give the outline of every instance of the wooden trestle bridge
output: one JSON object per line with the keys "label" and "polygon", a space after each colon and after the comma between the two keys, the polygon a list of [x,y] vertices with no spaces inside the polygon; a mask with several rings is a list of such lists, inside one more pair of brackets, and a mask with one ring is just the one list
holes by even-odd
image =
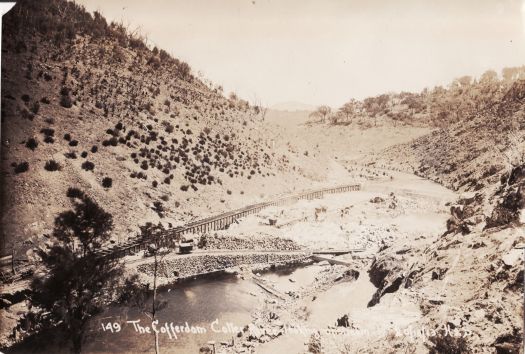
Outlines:
{"label": "wooden trestle bridge", "polygon": [[[166,237],[169,241],[169,246],[174,247],[177,241],[180,240],[182,235],[190,233],[197,233],[197,234],[224,229],[239,219],[258,212],[267,207],[290,204],[302,199],[310,200],[322,198],[327,194],[334,194],[360,190],[361,186],[357,184],[351,185],[342,185],[334,187],[315,190],[310,190],[287,196],[271,201],[251,205],[214,216],[194,221],[182,226],[177,227],[164,231]],[[96,252],[102,257],[115,258],[123,257],[146,248],[149,241],[139,236],[135,236],[120,244],[103,248]]]}

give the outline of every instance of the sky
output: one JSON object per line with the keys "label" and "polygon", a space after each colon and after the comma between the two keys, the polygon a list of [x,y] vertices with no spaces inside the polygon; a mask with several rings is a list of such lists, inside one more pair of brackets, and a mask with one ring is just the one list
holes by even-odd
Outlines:
{"label": "sky", "polygon": [[226,93],[233,92],[253,103],[271,106],[283,102],[297,102],[314,105],[326,104],[337,107],[352,98],[359,99],[387,92],[418,91],[424,88],[447,84],[457,77],[465,75],[479,76],[489,68],[500,72],[503,67],[525,65],[525,0],[296,0],[75,0],[89,11],[99,10],[109,21],[121,21],[132,30],[138,30],[148,38],[148,42],[189,63],[194,73],[223,86]]}

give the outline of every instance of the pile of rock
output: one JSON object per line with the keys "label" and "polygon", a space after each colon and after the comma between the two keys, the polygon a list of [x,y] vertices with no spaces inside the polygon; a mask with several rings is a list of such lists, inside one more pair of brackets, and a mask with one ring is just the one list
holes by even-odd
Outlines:
{"label": "pile of rock", "polygon": [[272,236],[258,237],[227,236],[216,236],[218,235],[210,236],[207,235],[202,238],[201,243],[204,249],[217,249],[240,250],[270,250],[293,251],[300,250],[301,248],[295,241]]}

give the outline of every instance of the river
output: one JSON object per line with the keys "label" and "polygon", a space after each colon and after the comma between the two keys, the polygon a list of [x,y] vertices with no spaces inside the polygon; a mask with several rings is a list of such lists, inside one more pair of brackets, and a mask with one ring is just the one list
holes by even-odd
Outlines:
{"label": "river", "polygon": [[[251,321],[251,311],[258,305],[262,298],[256,296],[260,291],[257,285],[250,280],[240,279],[232,275],[223,275],[212,279],[206,278],[166,287],[159,293],[159,299],[166,301],[166,307],[159,312],[157,317],[159,322],[157,329],[167,323],[170,330],[159,335],[160,345],[162,352],[172,352],[197,353],[200,347],[211,341],[230,341],[247,324]],[[138,325],[151,327],[151,321],[140,309],[124,307],[112,307],[92,321],[91,331],[89,335],[91,338],[85,346],[84,353],[137,353],[152,352],[154,343],[154,335],[146,333],[141,333]],[[186,323],[189,329],[194,328],[198,333],[180,333],[186,331]],[[121,327],[120,331],[110,329],[114,323],[118,323]],[[182,331],[177,332],[174,326],[182,326]],[[135,324],[130,321],[141,321]]]}

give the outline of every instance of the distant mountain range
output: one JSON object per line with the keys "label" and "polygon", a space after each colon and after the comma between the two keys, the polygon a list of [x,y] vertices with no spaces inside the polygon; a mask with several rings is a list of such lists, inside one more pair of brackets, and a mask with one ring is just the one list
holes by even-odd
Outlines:
{"label": "distant mountain range", "polygon": [[288,111],[313,111],[317,108],[313,105],[306,104],[299,102],[290,101],[288,102],[277,103],[275,105],[268,107],[273,110]]}

